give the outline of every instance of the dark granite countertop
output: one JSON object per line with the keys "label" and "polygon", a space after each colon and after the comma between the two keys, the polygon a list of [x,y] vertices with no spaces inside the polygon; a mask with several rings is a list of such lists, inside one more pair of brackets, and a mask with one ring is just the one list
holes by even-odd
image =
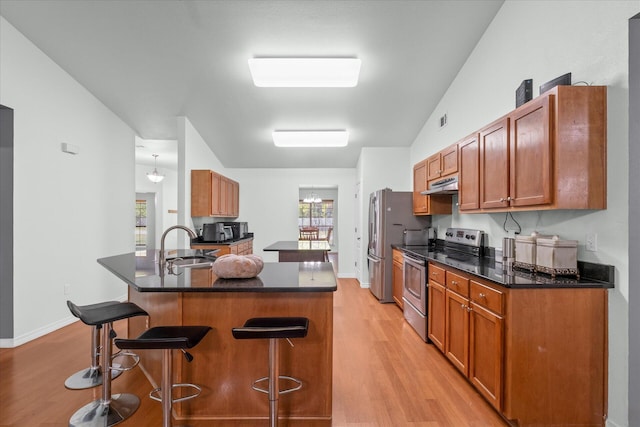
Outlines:
{"label": "dark granite countertop", "polygon": [[553,278],[547,274],[539,273],[535,274],[527,271],[519,270],[505,264],[496,263],[494,259],[486,257],[460,256],[453,257],[445,253],[439,246],[415,246],[391,245],[395,248],[415,257],[429,261],[437,262],[466,272],[508,288],[613,288],[615,283],[614,274],[615,270],[614,266],[578,261],[578,268],[580,272],[580,279],[568,276],[557,276]]}
{"label": "dark granite countertop", "polygon": [[265,251],[330,251],[331,248],[329,244],[326,240],[295,240],[293,241],[278,241],[268,246],[263,249]]}
{"label": "dark granite countertop", "polygon": [[[173,268],[177,274],[172,274],[165,268],[161,275],[157,261],[159,250],[149,250],[118,255],[97,259],[99,263],[138,292],[331,292],[337,290],[337,283],[331,263],[325,262],[298,263],[294,262],[283,263],[267,262],[259,275],[251,279],[222,279],[215,276],[210,267],[188,268]],[[172,252],[171,257],[201,255],[207,251],[195,250],[178,250]]]}

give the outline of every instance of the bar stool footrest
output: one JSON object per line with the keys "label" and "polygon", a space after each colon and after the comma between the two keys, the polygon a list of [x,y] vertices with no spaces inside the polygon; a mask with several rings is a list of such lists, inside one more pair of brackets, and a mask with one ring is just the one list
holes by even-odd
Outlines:
{"label": "bar stool footrest", "polygon": [[[192,388],[196,390],[195,392],[189,395],[183,397],[172,399],[172,403],[180,402],[192,399],[200,395],[202,391],[201,387],[195,384],[187,383],[172,384],[172,391],[177,388]],[[161,386],[153,390],[149,393],[149,397],[155,401],[162,402],[161,398],[159,395],[161,391]]]}
{"label": "bar stool footrest", "polygon": [[[134,368],[138,365],[140,361],[140,357],[135,353],[126,350],[122,350],[114,354],[111,358],[112,363],[111,365],[111,370],[120,372],[132,370]],[[124,358],[124,360],[132,358],[133,362],[129,364],[120,363],[122,364],[113,363],[117,358]]]}
{"label": "bar stool footrest", "polygon": [[[289,393],[301,389],[303,384],[302,381],[296,378],[288,376],[280,375],[278,379],[283,379],[291,381],[298,385],[287,389],[279,390],[280,395]],[[257,391],[267,394],[269,394],[268,389],[262,388],[256,385],[261,382],[268,381],[270,377],[264,377],[257,380],[253,382],[252,388]]]}

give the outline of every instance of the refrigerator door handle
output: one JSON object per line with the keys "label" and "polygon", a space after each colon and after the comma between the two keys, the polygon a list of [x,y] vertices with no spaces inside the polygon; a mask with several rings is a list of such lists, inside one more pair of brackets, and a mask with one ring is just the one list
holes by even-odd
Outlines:
{"label": "refrigerator door handle", "polygon": [[372,262],[375,263],[379,263],[383,260],[382,259],[378,258],[372,258],[371,256],[367,256],[367,259]]}

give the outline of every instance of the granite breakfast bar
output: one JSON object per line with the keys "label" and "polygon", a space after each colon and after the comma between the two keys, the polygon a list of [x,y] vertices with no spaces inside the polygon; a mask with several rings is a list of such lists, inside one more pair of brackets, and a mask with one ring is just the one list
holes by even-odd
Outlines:
{"label": "granite breakfast bar", "polygon": [[[253,317],[299,316],[310,318],[308,337],[295,340],[292,348],[285,340],[281,344],[281,374],[300,378],[304,385],[301,390],[280,396],[280,416],[288,426],[330,426],[332,411],[333,292],[338,288],[331,263],[266,263],[261,273],[254,279],[218,279],[207,264],[196,267],[176,267],[160,270],[158,264],[158,250],[141,253],[131,253],[98,259],[100,264],[129,285],[129,301],[136,303],[150,314],[149,318],[130,319],[128,336],[135,337],[150,327],[162,325],[207,325],[214,328],[192,352],[195,359],[188,364],[180,352],[174,352],[174,382],[195,382],[203,387],[202,395],[192,400],[174,404],[175,420],[188,420],[197,426],[237,426],[260,425],[268,420],[269,406],[267,396],[251,389],[253,381],[268,374],[268,340],[234,340],[231,328],[243,325],[246,320]],[[152,384],[159,384],[161,376],[161,351],[140,351],[142,368]],[[188,257],[198,251],[181,250],[175,256]]]}

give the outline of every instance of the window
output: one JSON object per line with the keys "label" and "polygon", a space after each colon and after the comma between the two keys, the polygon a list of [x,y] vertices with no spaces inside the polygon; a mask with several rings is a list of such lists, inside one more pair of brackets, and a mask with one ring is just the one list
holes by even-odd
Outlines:
{"label": "window", "polygon": [[318,238],[323,240],[331,237],[330,232],[333,228],[333,200],[324,200],[318,203],[306,203],[299,199],[299,213],[298,224],[300,229],[310,227],[318,228]]}
{"label": "window", "polygon": [[136,200],[136,218],[135,237],[136,247],[147,247],[147,200]]}

